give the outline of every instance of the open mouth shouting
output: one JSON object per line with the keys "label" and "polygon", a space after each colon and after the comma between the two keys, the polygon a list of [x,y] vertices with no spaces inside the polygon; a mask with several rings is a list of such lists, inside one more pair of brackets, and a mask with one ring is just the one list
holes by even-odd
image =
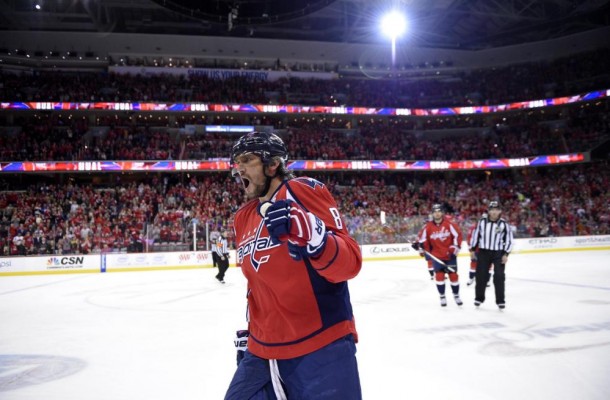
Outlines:
{"label": "open mouth shouting", "polygon": [[241,182],[244,189],[246,195],[248,199],[256,198],[261,196],[264,188],[264,184],[259,185],[254,183],[250,178],[244,176],[240,176],[239,178]]}

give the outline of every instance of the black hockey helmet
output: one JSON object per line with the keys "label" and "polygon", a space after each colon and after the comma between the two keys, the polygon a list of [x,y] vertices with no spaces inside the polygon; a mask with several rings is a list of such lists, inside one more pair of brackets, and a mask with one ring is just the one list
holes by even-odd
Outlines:
{"label": "black hockey helmet", "polygon": [[490,201],[488,205],[488,209],[500,209],[500,206],[498,201]]}
{"label": "black hockey helmet", "polygon": [[432,205],[432,212],[441,211],[439,212],[444,212],[444,207],[440,204],[437,203]]}
{"label": "black hockey helmet", "polygon": [[231,161],[234,162],[236,157],[243,154],[250,153],[257,155],[260,157],[264,165],[268,165],[272,158],[278,156],[285,163],[288,158],[288,150],[282,139],[274,133],[254,131],[241,136],[232,148]]}

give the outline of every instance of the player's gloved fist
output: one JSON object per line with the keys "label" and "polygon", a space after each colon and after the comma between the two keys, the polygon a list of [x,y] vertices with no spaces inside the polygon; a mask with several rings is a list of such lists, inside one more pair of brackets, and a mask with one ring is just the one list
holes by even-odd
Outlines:
{"label": "player's gloved fist", "polygon": [[249,334],[249,330],[238,330],[236,333],[236,337],[234,340],[234,344],[236,348],[237,352],[237,364],[239,365],[244,356],[247,349],[248,340]]}
{"label": "player's gloved fist", "polygon": [[449,256],[456,256],[459,254],[460,250],[461,249],[457,246],[453,245],[451,246],[450,247],[448,253]]}
{"label": "player's gloved fist", "polygon": [[414,242],[410,244],[412,245],[411,246],[414,250],[418,251],[418,254],[422,257],[424,257],[424,251],[420,243],[418,242]]}
{"label": "player's gloved fist", "polygon": [[298,261],[303,257],[315,257],[321,253],[326,243],[326,228],[324,223],[320,218],[309,212],[292,200],[287,199],[277,201],[270,206],[265,213],[264,222],[271,237],[282,242],[288,242],[289,252],[292,258]]}

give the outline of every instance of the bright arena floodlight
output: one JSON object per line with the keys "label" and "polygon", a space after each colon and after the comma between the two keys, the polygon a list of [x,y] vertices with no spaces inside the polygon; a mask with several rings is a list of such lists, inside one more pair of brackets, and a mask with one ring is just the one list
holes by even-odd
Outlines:
{"label": "bright arena floodlight", "polygon": [[396,56],[396,39],[402,35],[406,30],[406,26],[407,24],[405,16],[401,13],[397,11],[391,11],[382,18],[381,23],[381,28],[383,33],[391,39],[392,53],[392,70],[395,66]]}
{"label": "bright arena floodlight", "polygon": [[382,18],[381,23],[381,28],[383,33],[387,36],[393,40],[401,36],[406,30],[406,20],[403,14],[396,11],[392,11],[387,14]]}

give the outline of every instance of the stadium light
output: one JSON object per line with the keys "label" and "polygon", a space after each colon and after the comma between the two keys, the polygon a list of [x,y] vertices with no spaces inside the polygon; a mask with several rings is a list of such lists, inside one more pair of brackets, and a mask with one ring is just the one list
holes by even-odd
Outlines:
{"label": "stadium light", "polygon": [[391,39],[394,40],[404,34],[406,30],[407,25],[405,17],[403,14],[397,11],[391,11],[382,18],[381,23],[381,29],[383,33]]}
{"label": "stadium light", "polygon": [[395,67],[396,55],[396,39],[405,33],[407,26],[406,18],[403,14],[397,11],[391,11],[382,18],[381,23],[381,29],[383,33],[391,39],[392,53],[392,71]]}

